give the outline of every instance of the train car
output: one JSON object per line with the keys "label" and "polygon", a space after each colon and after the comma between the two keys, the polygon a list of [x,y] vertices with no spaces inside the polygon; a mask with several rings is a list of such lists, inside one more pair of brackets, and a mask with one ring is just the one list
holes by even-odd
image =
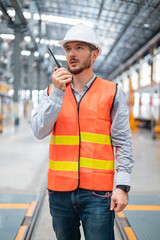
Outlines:
{"label": "train car", "polygon": [[160,118],[160,103],[159,84],[152,84],[152,85],[136,90],[134,94],[134,103],[133,112],[135,119],[140,121],[150,127],[154,122],[159,120]]}

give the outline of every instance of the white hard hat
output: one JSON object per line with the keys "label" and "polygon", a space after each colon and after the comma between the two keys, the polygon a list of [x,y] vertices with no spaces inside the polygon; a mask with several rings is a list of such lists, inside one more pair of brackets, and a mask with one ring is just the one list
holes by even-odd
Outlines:
{"label": "white hard hat", "polygon": [[88,43],[94,46],[98,49],[99,52],[98,55],[102,52],[98,38],[95,32],[89,27],[83,24],[80,24],[76,25],[70,29],[69,30],[66,34],[63,40],[59,42],[59,43],[64,50],[66,50],[65,49],[64,45],[68,42],[76,41],[80,41],[83,42]]}

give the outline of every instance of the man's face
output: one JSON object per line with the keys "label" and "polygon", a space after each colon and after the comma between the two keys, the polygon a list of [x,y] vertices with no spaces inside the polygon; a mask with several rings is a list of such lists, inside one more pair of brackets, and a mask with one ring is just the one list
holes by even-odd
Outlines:
{"label": "man's face", "polygon": [[91,66],[92,60],[92,53],[88,45],[82,42],[78,42],[78,41],[76,42],[71,42],[67,43],[65,47],[66,53],[67,63],[69,71],[73,74],[76,75],[80,73],[84,70],[89,68],[93,66]]}

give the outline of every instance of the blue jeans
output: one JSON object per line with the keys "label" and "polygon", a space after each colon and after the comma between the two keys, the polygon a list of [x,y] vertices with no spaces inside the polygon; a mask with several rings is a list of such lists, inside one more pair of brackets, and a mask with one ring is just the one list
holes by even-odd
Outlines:
{"label": "blue jeans", "polygon": [[85,238],[87,240],[114,240],[114,229],[113,231],[114,223],[114,211],[110,211],[110,204],[111,192],[94,191],[82,189],[78,189],[72,192],[61,192],[49,191],[49,199],[50,211],[52,219],[53,228],[56,234],[57,240],[80,240],[81,238],[79,227],[81,222],[83,227]]}

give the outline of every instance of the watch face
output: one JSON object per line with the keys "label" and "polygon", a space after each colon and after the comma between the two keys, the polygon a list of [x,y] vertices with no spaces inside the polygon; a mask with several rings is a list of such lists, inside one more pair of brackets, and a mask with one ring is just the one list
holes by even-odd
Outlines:
{"label": "watch face", "polygon": [[130,188],[130,186],[126,185],[117,185],[117,188],[119,188],[126,192],[129,192]]}
{"label": "watch face", "polygon": [[130,186],[126,186],[126,192],[129,192],[130,188]]}

